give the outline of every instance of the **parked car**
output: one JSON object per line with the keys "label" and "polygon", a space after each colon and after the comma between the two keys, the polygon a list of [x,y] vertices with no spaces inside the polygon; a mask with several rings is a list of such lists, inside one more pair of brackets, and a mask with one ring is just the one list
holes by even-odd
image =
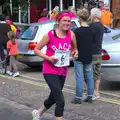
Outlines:
{"label": "parked car", "polygon": [[[102,52],[102,68],[101,70],[102,78],[106,80],[113,81],[120,81],[120,30],[118,29],[112,29],[105,26],[104,25],[105,30],[103,31],[105,31],[103,39]],[[18,40],[19,40],[19,52],[18,61],[23,63],[29,66],[33,66],[38,65],[36,66],[40,65],[43,60],[43,59],[39,57],[34,54],[34,49],[37,44],[41,39],[47,32],[55,27],[56,24],[55,21],[47,21],[49,22],[41,23],[35,23],[31,24],[24,29],[20,36]],[[78,21],[78,19],[72,19],[71,30],[73,30],[73,31],[78,27],[80,27],[80,25]],[[45,53],[46,52],[46,48],[45,47],[41,50]]]}
{"label": "parked car", "polygon": [[[51,21],[43,22],[41,24],[41,22],[30,24],[29,26],[27,25],[20,35],[18,41],[18,46],[19,54],[17,58],[18,61],[23,63],[29,66],[35,66],[41,64],[39,63],[43,61],[43,59],[42,58],[37,56],[36,54],[35,56],[34,49],[36,45],[37,45],[44,35],[48,33],[48,31],[52,30],[55,26],[56,28],[56,23],[57,22],[49,20]],[[77,18],[75,18],[71,20],[71,30],[73,31],[78,27],[80,27],[80,25]],[[46,50],[46,47],[45,46],[42,50],[45,54]]]}
{"label": "parked car", "polygon": [[120,81],[120,29],[111,29],[107,27],[105,27],[105,31],[103,43],[102,48],[103,48],[102,53],[102,67],[101,71],[102,77],[104,80],[113,81]]}
{"label": "parked car", "polygon": [[22,34],[22,30],[26,29],[24,28],[28,26],[28,24],[20,23],[14,23],[14,24],[17,28],[17,38],[19,38],[20,34],[21,32]]}

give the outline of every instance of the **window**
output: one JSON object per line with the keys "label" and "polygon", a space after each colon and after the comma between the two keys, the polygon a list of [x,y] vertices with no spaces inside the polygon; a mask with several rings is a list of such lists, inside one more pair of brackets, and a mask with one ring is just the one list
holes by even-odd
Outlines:
{"label": "window", "polygon": [[25,27],[25,28],[21,34],[19,38],[19,39],[28,40],[33,40],[34,39],[38,29],[38,26],[29,26]]}
{"label": "window", "polygon": [[73,32],[77,27],[78,29],[78,27],[74,21],[71,21],[71,25],[70,28]]}

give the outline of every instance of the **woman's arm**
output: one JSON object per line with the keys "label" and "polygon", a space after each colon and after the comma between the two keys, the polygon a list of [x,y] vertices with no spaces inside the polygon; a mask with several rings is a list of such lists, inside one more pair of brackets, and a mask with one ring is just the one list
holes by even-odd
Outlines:
{"label": "woman's arm", "polygon": [[35,54],[36,54],[41,57],[45,60],[47,60],[53,63],[56,62],[56,58],[55,58],[52,56],[48,56],[41,51],[41,50],[44,46],[48,44],[49,40],[48,35],[49,34],[44,35],[42,39],[37,45],[34,50]]}
{"label": "woman's arm", "polygon": [[77,56],[78,58],[78,52],[77,48],[76,37],[74,33],[72,31],[71,33],[72,41],[71,46],[72,44],[72,56],[76,58]]}

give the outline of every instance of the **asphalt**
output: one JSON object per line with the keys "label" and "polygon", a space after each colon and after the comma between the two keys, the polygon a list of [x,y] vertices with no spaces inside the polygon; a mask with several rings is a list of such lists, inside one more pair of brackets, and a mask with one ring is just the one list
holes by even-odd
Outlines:
{"label": "asphalt", "polygon": [[[36,108],[39,108],[40,104],[42,104],[49,94],[49,90],[47,86],[47,85],[41,83],[43,82],[37,81],[37,82],[33,80],[22,78],[23,77],[18,78],[14,78],[6,76],[0,76],[0,118],[3,118],[1,120],[30,120],[32,119],[31,115],[31,111]],[[104,100],[106,96],[101,96],[104,97],[100,100],[93,102],[92,104],[84,103],[80,105],[77,105],[71,104],[71,100],[74,95],[74,90],[67,88],[65,86],[64,93],[66,103],[64,116],[66,120],[119,120],[120,118],[120,100],[116,98],[115,99],[109,98],[109,100]],[[54,115],[54,110],[55,106],[54,106],[49,110],[46,112],[48,113],[43,116],[45,120],[55,120]],[[112,101],[115,100],[117,101]]]}
{"label": "asphalt", "polygon": [[32,120],[32,118],[30,114],[30,108],[27,108],[26,106],[18,104],[18,103],[8,100],[4,98],[0,97],[0,119],[3,120]]}
{"label": "asphalt", "polygon": [[[32,108],[26,106],[13,101],[11,101],[5,98],[1,97],[0,98],[0,118],[3,118],[0,120],[32,120],[32,116],[31,114]],[[46,113],[43,118],[43,120],[52,120],[53,118],[53,116],[47,113]]]}

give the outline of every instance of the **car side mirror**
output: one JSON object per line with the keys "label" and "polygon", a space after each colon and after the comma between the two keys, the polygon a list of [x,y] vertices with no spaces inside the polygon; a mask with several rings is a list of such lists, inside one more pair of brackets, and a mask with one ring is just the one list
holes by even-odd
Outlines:
{"label": "car side mirror", "polygon": [[111,30],[109,28],[105,27],[104,28],[104,33],[111,33]]}

